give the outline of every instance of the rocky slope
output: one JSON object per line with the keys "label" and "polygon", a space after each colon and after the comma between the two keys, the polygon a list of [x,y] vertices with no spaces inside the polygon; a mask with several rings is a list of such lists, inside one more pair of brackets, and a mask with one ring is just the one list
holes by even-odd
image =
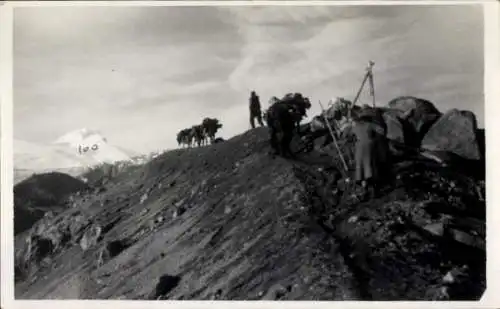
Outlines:
{"label": "rocky slope", "polygon": [[[205,147],[170,151],[159,156],[146,165],[129,167],[87,193],[74,197],[73,207],[60,214],[46,217],[16,237],[16,299],[211,299],[248,300],[261,299],[284,300],[397,300],[478,299],[485,288],[485,220],[484,183],[474,175],[467,175],[451,167],[446,168],[425,160],[410,157],[395,163],[392,173],[394,181],[379,199],[358,201],[354,187],[343,181],[332,158],[316,151],[301,155],[294,161],[268,155],[267,129],[259,128],[220,143]],[[470,255],[457,254],[465,249]]]}

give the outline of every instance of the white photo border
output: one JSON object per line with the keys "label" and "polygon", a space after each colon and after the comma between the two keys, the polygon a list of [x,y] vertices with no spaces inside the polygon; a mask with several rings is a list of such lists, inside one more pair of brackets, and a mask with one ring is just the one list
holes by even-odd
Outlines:
{"label": "white photo border", "polygon": [[[500,223],[500,192],[495,190],[494,183],[500,182],[498,173],[500,165],[496,165],[495,158],[500,157],[500,149],[496,142],[496,128],[500,129],[500,122],[495,118],[500,115],[499,74],[500,52],[499,48],[500,28],[499,18],[500,10],[499,2],[494,0],[486,1],[358,1],[352,1],[9,1],[0,2],[0,80],[1,170],[1,232],[1,307],[6,309],[15,308],[63,308],[69,306],[74,309],[93,307],[98,308],[116,307],[121,308],[175,308],[275,308],[330,308],[334,307],[351,308],[420,308],[424,306],[428,308],[487,308],[500,307],[500,286],[498,278],[500,277]],[[345,301],[320,302],[304,301],[288,302],[270,301],[171,301],[77,300],[54,301],[48,300],[32,301],[14,300],[13,222],[13,101],[13,70],[12,66],[13,56],[13,10],[18,7],[49,6],[203,6],[235,6],[276,5],[280,6],[347,5],[407,5],[411,6],[434,5],[467,5],[470,4],[482,4],[484,12],[484,92],[486,140],[486,161],[487,237],[487,289],[479,302],[447,302],[407,301],[391,302],[387,301],[369,302]]]}

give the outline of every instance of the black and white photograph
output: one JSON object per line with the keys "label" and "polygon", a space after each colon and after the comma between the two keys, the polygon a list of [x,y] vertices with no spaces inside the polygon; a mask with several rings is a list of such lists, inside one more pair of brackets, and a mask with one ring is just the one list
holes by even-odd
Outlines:
{"label": "black and white photograph", "polygon": [[162,5],[37,5],[13,8],[12,76],[13,258],[13,287],[15,300],[103,300],[348,301],[479,301],[487,290],[486,270],[485,47],[484,4],[322,4],[233,4],[229,2],[207,5],[166,4]]}

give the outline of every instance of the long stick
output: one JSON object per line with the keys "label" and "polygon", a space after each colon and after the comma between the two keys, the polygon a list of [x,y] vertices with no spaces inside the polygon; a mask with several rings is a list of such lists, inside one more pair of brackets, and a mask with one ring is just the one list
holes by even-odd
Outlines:
{"label": "long stick", "polygon": [[355,105],[363,89],[367,79],[369,78],[369,73],[367,72],[364,77],[361,85],[352,103],[352,105]]}
{"label": "long stick", "polygon": [[323,117],[327,126],[332,137],[338,152],[342,162],[344,166],[344,168],[346,172],[348,171],[348,167],[345,161],[339,146],[338,145],[337,140],[335,136],[328,120],[326,116],[326,114],[322,104],[321,105],[321,101],[319,101],[319,104],[322,110]]}
{"label": "long stick", "polygon": [[375,93],[373,77],[373,73],[370,71],[369,81],[370,83],[370,93],[372,97],[372,102],[374,109],[375,107]]}
{"label": "long stick", "polygon": [[351,119],[351,110],[355,105],[363,89],[367,79],[369,78],[368,73],[365,73],[365,75],[362,82],[360,87],[351,105],[348,109],[348,116],[347,114],[348,119]]}

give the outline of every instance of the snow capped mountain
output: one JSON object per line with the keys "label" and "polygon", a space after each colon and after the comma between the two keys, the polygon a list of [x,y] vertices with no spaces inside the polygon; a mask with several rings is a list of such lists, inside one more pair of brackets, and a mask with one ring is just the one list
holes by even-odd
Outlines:
{"label": "snow capped mountain", "polygon": [[24,169],[43,170],[53,168],[68,168],[82,166],[81,162],[78,157],[73,154],[67,147],[59,145],[48,145],[18,140],[14,140],[14,166],[17,168]]}
{"label": "snow capped mountain", "polygon": [[90,167],[104,163],[108,163],[112,164],[121,161],[131,161],[136,155],[131,151],[125,150],[119,147],[109,144],[106,138],[97,131],[86,129],[80,129],[68,133],[60,137],[51,143],[47,144],[36,143],[18,140],[14,140],[14,167],[19,173],[28,174],[52,171],[71,171],[71,174],[78,174]]}
{"label": "snow capped mountain", "polygon": [[86,165],[93,165],[101,163],[113,163],[119,161],[131,160],[132,156],[119,148],[108,144],[107,139],[101,135],[98,131],[86,129],[80,129],[67,133],[56,140],[53,145],[66,147],[73,150],[75,155]]}
{"label": "snow capped mountain", "polygon": [[107,139],[102,136],[100,132],[96,130],[92,130],[85,128],[76,130],[69,132],[55,140],[53,143],[56,144],[69,144],[77,146],[79,144],[84,140],[91,141],[100,141],[107,142]]}

